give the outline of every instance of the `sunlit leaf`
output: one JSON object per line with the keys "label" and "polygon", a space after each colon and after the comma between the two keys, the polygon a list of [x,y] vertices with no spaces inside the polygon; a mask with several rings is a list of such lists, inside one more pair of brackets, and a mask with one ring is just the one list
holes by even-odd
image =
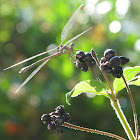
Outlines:
{"label": "sunlit leaf", "polygon": [[71,92],[71,97],[75,97],[81,94],[82,93],[90,93],[98,95],[101,95],[108,96],[107,91],[106,93],[106,88],[103,84],[96,80],[91,80],[93,81],[87,80],[85,81],[83,81],[77,84],[76,85],[72,91]]}
{"label": "sunlit leaf", "polygon": [[[140,71],[140,66],[135,66],[137,67],[131,67],[127,69],[123,72],[125,78],[127,82],[133,79],[136,74]],[[117,78],[114,80],[113,87],[114,85],[115,94],[119,91],[123,89],[124,87],[125,89],[125,85],[122,78]]]}
{"label": "sunlit leaf", "polygon": [[136,77],[127,83],[130,85],[135,85],[140,86],[140,76],[136,76]]}

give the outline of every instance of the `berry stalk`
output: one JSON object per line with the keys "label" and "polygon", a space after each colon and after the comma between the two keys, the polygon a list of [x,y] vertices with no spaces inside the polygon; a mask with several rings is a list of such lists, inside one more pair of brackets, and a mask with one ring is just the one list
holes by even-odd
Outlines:
{"label": "berry stalk", "polygon": [[134,117],[135,129],[136,140],[138,140],[139,132],[138,127],[138,123],[136,111],[134,102],[130,89],[124,76],[123,74],[122,77],[122,78],[126,86],[127,92],[128,92],[131,103],[132,108]]}
{"label": "berry stalk", "polygon": [[100,82],[102,82],[93,69],[88,62],[85,61],[88,66],[97,80]]}
{"label": "berry stalk", "polygon": [[[103,70],[101,68],[101,71],[108,85],[111,92],[111,94],[113,98],[113,100],[116,100],[116,97],[115,97],[113,89],[108,78]],[[100,64],[96,54],[94,50],[93,49],[92,47],[91,52],[92,56],[96,61],[97,64],[100,70]]]}
{"label": "berry stalk", "polygon": [[110,133],[102,131],[91,129],[82,127],[75,125],[65,122],[64,122],[63,126],[77,130],[88,132],[99,134],[108,136],[119,140],[127,140],[117,135]]}

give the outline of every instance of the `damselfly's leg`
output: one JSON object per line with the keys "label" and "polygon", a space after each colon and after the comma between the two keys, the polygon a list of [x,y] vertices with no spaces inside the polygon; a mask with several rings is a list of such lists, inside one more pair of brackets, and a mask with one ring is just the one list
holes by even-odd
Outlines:
{"label": "damselfly's leg", "polygon": [[[69,54],[71,62],[74,64],[76,63],[73,61],[74,58],[76,61],[75,55],[74,57],[71,53]],[[72,58],[73,58],[73,59],[72,59]]]}

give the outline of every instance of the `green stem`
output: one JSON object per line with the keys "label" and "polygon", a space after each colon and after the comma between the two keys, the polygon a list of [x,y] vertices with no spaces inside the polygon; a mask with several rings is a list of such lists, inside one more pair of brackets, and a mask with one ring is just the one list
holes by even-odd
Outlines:
{"label": "green stem", "polygon": [[129,123],[128,123],[126,118],[120,106],[119,101],[118,99],[117,101],[111,100],[111,104],[113,108],[114,109],[116,114],[117,114],[117,116],[120,121],[120,122],[122,125],[127,135],[130,140],[135,140],[135,138],[130,126]]}
{"label": "green stem", "polygon": [[134,101],[130,90],[129,85],[128,85],[126,80],[123,74],[122,77],[122,78],[126,86],[127,92],[128,92],[131,103],[132,108],[134,117],[135,128],[136,140],[138,140],[139,132],[138,127],[138,123],[136,111]]}

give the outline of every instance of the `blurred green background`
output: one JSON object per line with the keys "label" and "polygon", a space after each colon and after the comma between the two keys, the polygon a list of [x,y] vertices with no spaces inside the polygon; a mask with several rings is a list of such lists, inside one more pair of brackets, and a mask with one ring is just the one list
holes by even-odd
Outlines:
{"label": "blurred green background", "polygon": [[[83,3],[84,7],[66,40],[70,39],[90,27],[94,27],[91,30],[74,41],[76,49],[80,49],[84,51],[89,51],[93,47],[98,54],[99,60],[103,55],[104,51],[109,48],[116,50],[117,55],[122,55],[130,58],[130,62],[123,68],[131,66],[140,65],[140,0],[109,0],[105,1],[101,0],[37,0],[0,0],[0,138],[3,140],[68,140],[89,140],[91,139],[110,140],[111,138],[105,136],[72,130],[73,129],[64,128],[64,134],[60,136],[53,132],[49,131],[45,125],[41,122],[40,118],[42,114],[54,111],[54,108],[61,104],[65,106],[66,111],[71,114],[71,123],[85,127],[111,132],[119,135],[127,139],[127,137],[123,130],[110,105],[109,99],[102,96],[88,97],[84,94],[70,100],[71,106],[67,105],[65,99],[65,94],[71,90],[74,86],[74,85],[82,80],[93,79],[94,77],[90,71],[86,72],[87,73],[82,72],[72,64],[68,55],[64,55],[54,58],[37,73],[18,93],[14,93],[20,85],[28,76],[32,72],[34,68],[31,69],[25,73],[21,74],[18,73],[21,68],[34,62],[43,57],[41,57],[6,71],[3,71],[3,69],[24,59],[44,51],[48,48],[49,45],[59,45],[61,41],[61,31],[69,19],[79,6]],[[134,130],[132,110],[129,99],[125,89],[123,89],[117,96],[120,100],[123,109],[132,128]],[[140,98],[139,94],[140,88],[138,87],[131,86],[131,91],[132,91],[136,107],[138,118],[140,118]],[[104,79],[98,69],[99,68],[94,68],[99,76],[104,82]],[[114,80],[113,76],[109,76],[110,81]]]}

